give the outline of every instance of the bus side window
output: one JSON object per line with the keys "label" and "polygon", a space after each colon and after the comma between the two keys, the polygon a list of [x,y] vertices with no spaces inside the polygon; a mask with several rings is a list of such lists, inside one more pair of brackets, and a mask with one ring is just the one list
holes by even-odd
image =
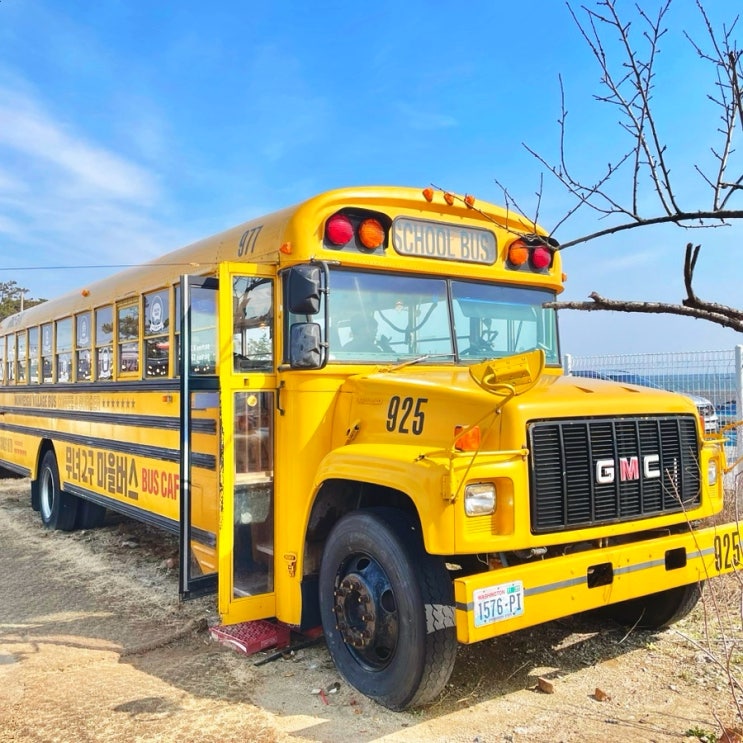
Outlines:
{"label": "bus side window", "polygon": [[144,337],[145,377],[149,378],[169,376],[169,356],[170,346],[169,342],[170,318],[169,290],[164,289],[144,295]]}
{"label": "bus side window", "polygon": [[6,361],[5,372],[5,379],[8,384],[12,384],[15,377],[14,371],[15,359],[15,334],[10,334],[4,339],[4,343],[7,342],[7,351],[5,357]]}
{"label": "bus side window", "polygon": [[86,312],[76,316],[76,330],[75,337],[76,381],[88,381],[92,378],[91,355],[91,330],[90,313]]}
{"label": "bus side window", "polygon": [[67,382],[72,381],[72,317],[56,321],[56,381],[61,382]]}
{"label": "bus side window", "polygon": [[27,382],[27,343],[26,345],[27,336],[26,331],[22,330],[17,333],[17,384],[22,384]]}
{"label": "bus side window", "polygon": [[15,384],[16,376],[16,338],[15,334],[10,334],[7,339],[8,344],[7,349],[7,378],[9,384]]}
{"label": "bus side window", "polygon": [[42,366],[41,381],[44,383],[49,383],[54,381],[53,372],[53,323],[47,323],[41,326],[42,341],[41,344],[41,360]]}
{"label": "bus side window", "polygon": [[36,384],[40,383],[39,372],[39,326],[29,328],[28,333],[29,372],[29,383]]}
{"label": "bus side window", "polygon": [[96,323],[95,328],[95,348],[96,380],[111,380],[113,368],[113,310],[111,305],[99,308],[95,312]]}
{"label": "bus side window", "polygon": [[218,320],[217,316],[216,293],[211,287],[192,287],[190,294],[191,298],[191,341],[190,374],[195,375],[214,375],[217,371],[217,359],[218,355],[217,332]]}
{"label": "bus side window", "polygon": [[139,321],[139,303],[134,303],[117,307],[117,343],[119,370],[121,374],[130,375],[139,371],[139,338],[140,334]]}

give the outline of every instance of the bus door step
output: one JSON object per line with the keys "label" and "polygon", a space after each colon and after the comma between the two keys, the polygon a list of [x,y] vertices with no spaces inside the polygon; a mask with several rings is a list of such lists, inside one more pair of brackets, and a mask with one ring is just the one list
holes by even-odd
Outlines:
{"label": "bus door step", "polygon": [[209,628],[212,638],[246,655],[251,655],[270,648],[287,648],[290,643],[290,630],[288,626],[264,620],[256,620],[225,626],[216,626]]}

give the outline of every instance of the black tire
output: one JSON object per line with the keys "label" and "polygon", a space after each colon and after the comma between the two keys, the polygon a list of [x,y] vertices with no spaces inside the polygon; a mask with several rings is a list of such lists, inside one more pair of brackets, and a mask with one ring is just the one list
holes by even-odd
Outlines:
{"label": "black tire", "polygon": [[601,610],[602,615],[626,626],[652,630],[661,629],[669,626],[683,618],[691,612],[701,597],[703,584],[697,583],[670,589],[647,596],[629,600],[608,606]]}
{"label": "black tire", "polygon": [[40,511],[42,522],[47,529],[70,531],[74,529],[79,501],[76,497],[61,491],[57,462],[53,449],[44,453],[38,479]]}
{"label": "black tire", "polygon": [[319,586],[321,619],[328,649],[336,666],[345,679],[360,692],[394,711],[429,703],[443,690],[452,672],[457,650],[452,583],[442,559],[425,553],[419,529],[412,519],[401,511],[380,508],[349,513],[335,525],[327,539],[321,565]]}
{"label": "black tire", "polygon": [[100,527],[104,522],[106,514],[106,508],[100,505],[84,499],[78,499],[79,501],[75,523],[75,529],[94,529]]}

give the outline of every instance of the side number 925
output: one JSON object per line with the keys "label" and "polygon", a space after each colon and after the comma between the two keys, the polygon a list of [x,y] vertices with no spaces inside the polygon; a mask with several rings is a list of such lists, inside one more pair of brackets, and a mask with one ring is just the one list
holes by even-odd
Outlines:
{"label": "side number 925", "polygon": [[418,398],[394,396],[390,398],[388,408],[386,426],[387,431],[405,434],[411,433],[419,436],[423,431],[425,420],[424,406],[428,402],[428,398]]}
{"label": "side number 925", "polygon": [[719,571],[743,567],[740,538],[737,530],[714,536],[715,568]]}

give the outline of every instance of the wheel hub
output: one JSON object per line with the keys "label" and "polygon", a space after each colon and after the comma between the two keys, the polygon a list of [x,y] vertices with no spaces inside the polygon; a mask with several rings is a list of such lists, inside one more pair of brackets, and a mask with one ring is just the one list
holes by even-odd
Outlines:
{"label": "wheel hub", "polygon": [[376,617],[370,588],[364,581],[362,577],[356,574],[350,574],[343,579],[335,592],[335,604],[334,609],[338,622],[338,627],[346,644],[356,647],[367,647],[375,634],[376,626]]}
{"label": "wheel hub", "polygon": [[374,669],[380,669],[388,664],[396,648],[398,633],[398,613],[393,591],[386,573],[376,561],[364,556],[356,556],[346,563],[346,570],[339,571],[337,586],[334,592],[334,610],[337,628],[345,644],[359,661]]}

